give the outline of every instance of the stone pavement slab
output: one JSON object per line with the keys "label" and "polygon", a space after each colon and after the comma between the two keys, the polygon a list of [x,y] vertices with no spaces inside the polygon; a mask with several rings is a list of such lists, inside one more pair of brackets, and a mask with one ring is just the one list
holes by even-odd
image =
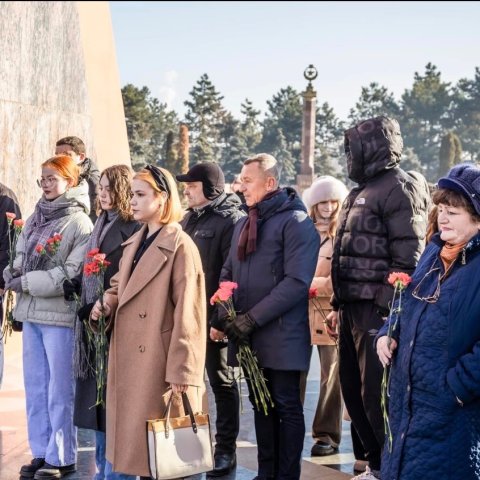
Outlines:
{"label": "stone pavement slab", "polygon": [[[5,346],[5,364],[3,382],[0,392],[0,480],[19,480],[18,472],[21,465],[29,462],[31,458],[27,437],[23,381],[21,345],[21,333],[14,333]],[[314,352],[308,378],[305,405],[305,414],[307,433],[304,444],[301,480],[345,480],[351,478],[354,460],[348,423],[343,421],[343,437],[338,454],[325,457],[310,457],[310,450],[313,443],[310,430],[318,396],[319,386],[319,374],[318,355]],[[246,394],[247,390],[245,384],[242,388],[244,410],[241,419],[240,432],[237,443],[237,468],[232,473],[221,478],[225,480],[251,480],[256,476],[257,462],[256,458],[257,452],[252,410]],[[95,473],[94,454],[94,437],[91,431],[79,429],[78,437],[79,445],[77,472],[66,477],[67,480],[83,480],[92,479]],[[193,480],[206,479],[206,474],[189,478]],[[214,409],[212,409],[212,427],[214,430],[215,418]],[[215,405],[210,391],[209,405]]]}

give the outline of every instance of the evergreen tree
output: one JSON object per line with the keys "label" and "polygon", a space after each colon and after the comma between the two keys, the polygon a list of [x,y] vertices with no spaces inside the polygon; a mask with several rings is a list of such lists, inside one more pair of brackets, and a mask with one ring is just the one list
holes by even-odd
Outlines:
{"label": "evergreen tree", "polygon": [[452,114],[455,120],[455,129],[459,136],[464,150],[468,155],[471,162],[480,162],[480,68],[476,66],[474,79],[460,79],[454,89],[453,113]]}
{"label": "evergreen tree", "polygon": [[274,141],[275,146],[272,151],[272,155],[276,158],[280,171],[280,183],[285,186],[292,186],[296,184],[296,171],[295,162],[290,150],[287,145],[286,137],[281,129],[277,128],[276,137]]}
{"label": "evergreen tree", "polygon": [[450,90],[450,84],[442,81],[441,74],[434,65],[429,62],[426,66],[424,76],[415,72],[412,90],[406,90],[402,97],[402,119],[400,123],[405,146],[412,147],[426,169],[427,180],[434,181],[438,171],[438,151],[443,133],[450,123],[449,108],[452,97]]}
{"label": "evergreen tree", "polygon": [[258,110],[254,109],[252,102],[247,98],[241,105],[241,112],[244,117],[240,125],[240,134],[242,137],[242,142],[245,147],[246,155],[249,156],[255,153],[259,153],[256,149],[260,143],[262,136],[260,125],[259,116],[261,112]]}
{"label": "evergreen tree", "polygon": [[191,146],[190,153],[192,164],[208,161],[220,163],[221,159],[220,131],[224,110],[222,103],[223,98],[212,83],[207,74],[203,74],[190,93],[191,99],[184,102],[187,108],[186,119],[186,123],[189,129],[191,137]]}
{"label": "evergreen tree", "polygon": [[450,169],[456,164],[461,162],[461,155],[462,151],[460,139],[453,132],[449,131],[443,137],[441,143],[439,154],[439,165],[438,176],[439,178],[447,174]]}
{"label": "evergreen tree", "polygon": [[345,128],[343,122],[341,122],[327,102],[324,102],[321,107],[317,108],[316,117],[316,140],[314,164],[314,170],[315,176],[328,175],[343,179],[345,173],[344,171],[346,164],[343,152],[343,132]]}
{"label": "evergreen tree", "polygon": [[387,88],[373,81],[368,87],[362,87],[360,97],[354,108],[350,109],[349,119],[353,125],[363,120],[383,115],[393,118],[398,119],[400,108],[395,99],[393,93],[389,92]]}
{"label": "evergreen tree", "polygon": [[224,173],[227,182],[233,181],[234,176],[238,174],[242,168],[243,162],[248,156],[245,138],[239,121],[235,119],[231,113],[226,113],[223,118],[223,123],[220,132],[220,136],[222,143],[222,156],[220,164]]}
{"label": "evergreen tree", "polygon": [[132,167],[136,170],[141,168],[148,163],[159,164],[163,161],[162,157],[162,153],[166,139],[167,132],[176,128],[178,121],[175,112],[167,110],[167,106],[151,96],[150,90],[146,87],[140,89],[128,83],[122,90],[122,95],[124,106],[128,138],[132,163]]}
{"label": "evergreen tree", "polygon": [[285,146],[296,168],[300,161],[303,110],[301,97],[296,90],[289,86],[282,89],[267,102],[268,108],[263,125],[262,139],[257,151],[269,153],[280,149],[278,142],[280,138],[277,130],[280,130],[284,138]]}

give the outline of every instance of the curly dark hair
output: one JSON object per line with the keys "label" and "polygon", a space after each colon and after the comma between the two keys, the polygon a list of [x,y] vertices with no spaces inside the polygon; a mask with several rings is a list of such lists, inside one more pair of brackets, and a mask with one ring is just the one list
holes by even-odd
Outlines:
{"label": "curly dark hair", "polygon": [[[112,204],[113,208],[118,211],[119,215],[123,220],[128,221],[132,220],[133,216],[130,204],[131,194],[131,182],[133,175],[131,168],[126,165],[115,165],[107,168],[101,172],[100,181],[104,175],[108,179]],[[103,211],[100,205],[99,197],[97,197],[97,203],[96,208],[98,216]]]}

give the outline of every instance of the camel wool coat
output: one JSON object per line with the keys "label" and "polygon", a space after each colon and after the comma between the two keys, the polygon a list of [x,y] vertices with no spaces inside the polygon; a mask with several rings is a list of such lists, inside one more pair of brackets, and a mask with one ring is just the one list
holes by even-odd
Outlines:
{"label": "camel wool coat", "polygon": [[[206,348],[206,298],[202,265],[197,248],[188,235],[183,232],[179,224],[172,223],[164,226],[143,255],[132,274],[133,259],[142,241],[146,226],[122,244],[124,249],[118,273],[111,279],[111,288],[105,293],[105,299],[112,308],[111,323],[112,332],[108,365],[107,402],[106,457],[113,465],[113,471],[132,475],[149,476],[146,422],[150,419],[162,418],[170,394],[167,390],[170,384],[189,384],[188,395],[194,412],[202,411],[202,397],[204,393],[204,372]],[[171,411],[172,416],[183,415],[183,408],[176,406]]]}
{"label": "camel wool coat", "polygon": [[317,299],[309,301],[309,319],[312,345],[335,345],[335,341],[331,339],[326,330],[323,315],[317,310],[316,306],[321,308],[326,317],[331,311],[330,298],[333,292],[331,277],[331,260],[333,252],[333,239],[324,237],[321,233],[322,242],[319,253],[314,277],[312,281],[311,288],[317,288]]}

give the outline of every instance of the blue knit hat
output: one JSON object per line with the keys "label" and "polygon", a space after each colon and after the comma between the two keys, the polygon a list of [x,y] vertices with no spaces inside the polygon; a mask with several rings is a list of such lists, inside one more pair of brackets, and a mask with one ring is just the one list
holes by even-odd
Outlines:
{"label": "blue knit hat", "polygon": [[463,163],[453,167],[445,177],[440,178],[438,182],[438,187],[453,190],[465,196],[471,203],[476,213],[480,216],[480,168],[468,163]]}

